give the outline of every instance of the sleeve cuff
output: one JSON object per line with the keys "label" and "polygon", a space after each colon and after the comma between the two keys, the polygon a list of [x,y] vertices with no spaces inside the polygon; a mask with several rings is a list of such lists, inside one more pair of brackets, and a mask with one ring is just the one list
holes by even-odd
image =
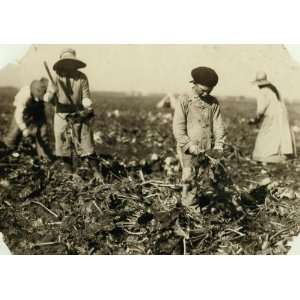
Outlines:
{"label": "sleeve cuff", "polygon": [[183,152],[187,152],[189,149],[191,145],[193,145],[192,141],[189,142],[182,147]]}
{"label": "sleeve cuff", "polygon": [[24,125],[20,125],[19,127],[21,131],[24,131],[26,128],[26,126]]}

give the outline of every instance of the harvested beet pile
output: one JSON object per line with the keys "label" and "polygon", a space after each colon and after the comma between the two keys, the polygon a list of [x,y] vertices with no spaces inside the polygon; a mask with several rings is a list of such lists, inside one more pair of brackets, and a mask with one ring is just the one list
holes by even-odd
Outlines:
{"label": "harvested beet pile", "polygon": [[[290,237],[296,234],[299,229],[298,217],[299,209],[299,200],[295,200],[298,196],[294,191],[274,182],[267,186],[262,186],[243,188],[236,186],[225,177],[222,188],[208,190],[203,181],[200,198],[201,214],[180,206],[180,186],[174,182],[167,182],[153,178],[153,174],[144,175],[143,166],[127,167],[111,160],[101,159],[106,175],[106,179],[111,183],[100,186],[91,181],[88,169],[83,166],[80,171],[81,178],[70,179],[60,172],[58,163],[49,168],[39,164],[26,154],[19,157],[8,157],[1,159],[2,177],[0,190],[0,229],[6,237],[6,241],[13,253],[18,254],[281,254],[287,251],[286,243]],[[218,175],[217,170],[212,167],[214,176]],[[15,168],[16,164],[23,168]]]}

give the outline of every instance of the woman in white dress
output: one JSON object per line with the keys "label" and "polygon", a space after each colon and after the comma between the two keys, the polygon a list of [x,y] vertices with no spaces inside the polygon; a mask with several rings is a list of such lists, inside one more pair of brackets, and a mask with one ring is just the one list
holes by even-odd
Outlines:
{"label": "woman in white dress", "polygon": [[294,136],[289,124],[288,113],[284,102],[276,87],[267,79],[267,74],[263,72],[258,72],[254,82],[258,88],[257,109],[256,118],[250,120],[250,124],[257,124],[261,122],[261,126],[257,137],[253,154],[253,158],[254,160],[266,163],[276,163],[285,161],[286,159],[296,157],[296,151]]}

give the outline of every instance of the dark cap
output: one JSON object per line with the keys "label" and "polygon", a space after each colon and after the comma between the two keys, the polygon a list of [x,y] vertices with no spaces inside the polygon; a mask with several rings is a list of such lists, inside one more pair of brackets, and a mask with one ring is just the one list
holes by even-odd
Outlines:
{"label": "dark cap", "polygon": [[190,81],[190,82],[203,85],[211,88],[217,85],[218,81],[218,76],[216,72],[212,69],[207,67],[197,67],[191,71],[191,75],[193,79],[194,80]]}

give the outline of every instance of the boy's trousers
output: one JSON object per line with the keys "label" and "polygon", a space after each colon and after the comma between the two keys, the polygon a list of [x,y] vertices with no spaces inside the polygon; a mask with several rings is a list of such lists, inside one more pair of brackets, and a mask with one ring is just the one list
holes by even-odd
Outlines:
{"label": "boy's trousers", "polygon": [[182,169],[182,181],[183,185],[182,200],[183,204],[187,206],[194,204],[197,195],[198,189],[197,181],[200,181],[202,176],[208,176],[207,172],[208,170],[208,163],[207,159],[203,156],[199,155],[199,156],[183,153],[182,149],[178,146],[177,150],[180,162]]}

